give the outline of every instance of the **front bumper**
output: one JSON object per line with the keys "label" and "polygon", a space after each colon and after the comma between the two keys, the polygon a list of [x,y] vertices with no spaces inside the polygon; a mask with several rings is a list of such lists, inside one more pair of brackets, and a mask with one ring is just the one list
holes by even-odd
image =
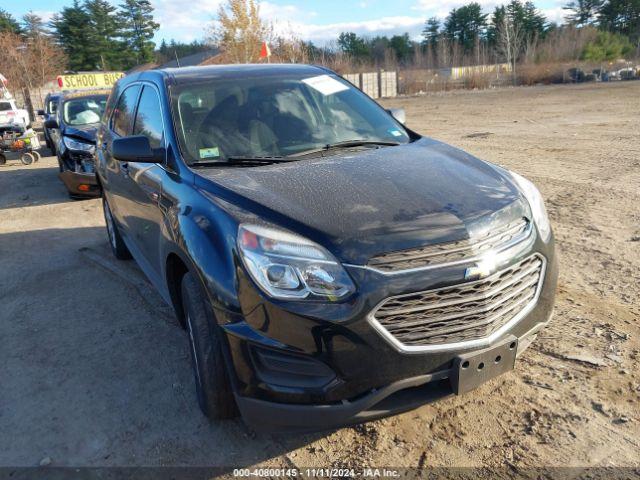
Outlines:
{"label": "front bumper", "polygon": [[[378,279],[369,272],[350,272],[359,288],[358,296],[343,303],[283,305],[264,298],[246,277],[240,278],[240,297],[243,313],[238,316],[217,310],[218,318],[227,334],[229,357],[237,403],[245,421],[258,429],[313,430],[360,422],[408,410],[454,393],[449,380],[457,357],[461,354],[477,351],[480,347],[469,347],[452,350],[406,353],[394,348],[367,320],[368,313],[383,299],[398,293],[428,289],[461,281],[461,268],[444,271],[418,272],[414,275]],[[540,293],[535,306],[490,345],[500,342],[508,335],[518,338],[518,355],[530,344],[538,331],[547,324],[552,315],[558,271],[553,242],[544,243],[537,237],[533,246],[510,260],[517,262],[535,252],[547,259]]]}
{"label": "front bumper", "polygon": [[[440,400],[454,394],[451,379],[454,375],[453,366],[449,369],[399,380],[383,387],[372,391],[352,401],[346,400],[332,404],[297,404],[281,403],[236,395],[237,405],[245,422],[260,431],[295,431],[302,432],[322,430],[360,423],[408,411],[426,404]],[[519,339],[517,353],[518,357],[530,346],[548,322],[536,325]]]}
{"label": "front bumper", "polygon": [[95,174],[80,173],[69,171],[69,170],[59,173],[59,177],[65,185],[70,195],[81,197],[99,197],[101,194],[101,190],[97,181]]}
{"label": "front bumper", "polygon": [[93,167],[94,163],[93,156],[90,154],[72,152],[66,148],[60,155],[60,160],[63,171],[58,175],[72,197],[99,197],[101,194],[101,189],[97,180]]}

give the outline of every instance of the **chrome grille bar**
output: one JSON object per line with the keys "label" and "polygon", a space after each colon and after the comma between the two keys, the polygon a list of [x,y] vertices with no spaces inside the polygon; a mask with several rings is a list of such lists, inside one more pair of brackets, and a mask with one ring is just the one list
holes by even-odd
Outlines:
{"label": "chrome grille bar", "polygon": [[488,232],[482,237],[432,245],[413,249],[376,255],[369,260],[367,267],[385,273],[394,273],[421,268],[426,268],[468,261],[489,250],[499,251],[524,240],[531,234],[531,224],[525,217]]}
{"label": "chrome grille bar", "polygon": [[530,311],[537,301],[543,283],[546,261],[540,254],[534,254],[484,279],[447,287],[391,297],[380,303],[369,316],[370,323],[391,343],[400,351],[407,352],[433,351],[467,347],[489,343]]}

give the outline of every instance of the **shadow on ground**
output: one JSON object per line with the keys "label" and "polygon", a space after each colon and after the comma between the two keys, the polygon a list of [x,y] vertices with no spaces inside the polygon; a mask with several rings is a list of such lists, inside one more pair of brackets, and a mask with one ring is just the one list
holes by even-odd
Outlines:
{"label": "shadow on ground", "polygon": [[0,166],[0,182],[3,186],[0,196],[0,210],[4,209],[64,203],[72,201],[69,197],[66,189],[58,177],[59,171],[57,167],[43,167],[35,165],[18,168],[7,166]]}
{"label": "shadow on ground", "polygon": [[[103,227],[56,228],[0,234],[0,337],[2,341],[0,352],[0,431],[12,433],[0,436],[0,466],[34,466],[44,457],[50,457],[55,465],[80,466],[176,465],[193,466],[247,466],[281,456],[317,439],[322,435],[287,435],[255,434],[239,421],[208,422],[198,410],[191,370],[187,339],[183,330],[169,322],[165,315],[167,308],[152,289],[136,288],[145,280],[134,262],[119,262],[110,256]],[[102,255],[102,261],[120,263],[117,267],[130,281],[103,268],[85,254]]]}

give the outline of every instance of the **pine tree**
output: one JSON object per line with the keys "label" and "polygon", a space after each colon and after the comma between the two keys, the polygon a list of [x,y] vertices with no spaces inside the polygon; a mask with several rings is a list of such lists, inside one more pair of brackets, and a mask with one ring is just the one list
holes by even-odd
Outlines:
{"label": "pine tree", "polygon": [[512,0],[506,5],[496,6],[491,18],[491,23],[487,31],[487,38],[490,45],[495,46],[498,38],[498,30],[504,23],[506,17],[509,24],[513,25],[515,29],[522,33],[524,45],[536,38],[543,38],[546,34],[549,28],[547,19],[535,6],[531,1],[523,3],[519,0]]}
{"label": "pine tree", "polygon": [[99,64],[99,60],[91,53],[91,32],[89,27],[91,19],[84,6],[80,4],[78,0],[74,0],[72,7],[66,7],[58,14],[54,15],[51,24],[55,35],[58,41],[68,58],[68,65],[69,69],[77,71],[88,71],[95,70]]}
{"label": "pine tree", "polygon": [[31,11],[23,16],[22,21],[23,26],[22,31],[26,38],[31,39],[38,38],[42,36],[48,36],[49,33],[44,22],[41,17]]}
{"label": "pine tree", "polygon": [[432,17],[428,19],[422,32],[423,41],[422,44],[424,47],[429,46],[435,48],[439,38],[441,25],[440,20],[436,17]]}
{"label": "pine tree", "polygon": [[608,30],[612,32],[628,36],[640,49],[640,0],[605,0],[599,10],[598,21],[600,28]]}
{"label": "pine tree", "polygon": [[22,33],[21,27],[14,17],[8,12],[0,7],[0,33],[5,32],[18,33]]}
{"label": "pine tree", "polygon": [[88,25],[90,41],[89,51],[92,57],[102,70],[118,70],[123,67],[122,42],[118,40],[120,33],[120,23],[116,13],[116,8],[105,0],[86,0],[84,6],[90,17],[90,24]]}
{"label": "pine tree", "polygon": [[472,2],[459,8],[454,8],[447,17],[444,24],[444,32],[450,39],[458,41],[466,53],[472,50],[477,39],[484,36],[487,24],[487,14],[482,13],[482,7],[477,2]]}
{"label": "pine tree", "polygon": [[126,0],[120,7],[120,14],[122,21],[122,35],[129,58],[126,67],[130,67],[146,63],[152,62],[154,58],[154,53],[155,45],[152,40],[160,25],[153,20],[153,8],[149,0]]}
{"label": "pine tree", "polygon": [[547,25],[548,23],[546,18],[536,7],[534,3],[530,1],[526,1],[524,5],[523,27],[526,35],[529,39],[536,38],[543,38],[547,30]]}
{"label": "pine tree", "polygon": [[597,16],[602,4],[602,0],[572,0],[562,8],[570,12],[566,17],[567,21],[578,26],[584,26],[594,24],[597,20]]}

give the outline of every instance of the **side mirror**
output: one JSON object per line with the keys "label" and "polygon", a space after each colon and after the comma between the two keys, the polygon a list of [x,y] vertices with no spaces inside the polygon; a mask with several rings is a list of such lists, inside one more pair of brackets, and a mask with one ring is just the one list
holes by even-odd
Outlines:
{"label": "side mirror", "polygon": [[402,108],[393,108],[387,110],[389,114],[390,114],[399,122],[403,124],[406,122],[406,117],[405,110]]}
{"label": "side mirror", "polygon": [[44,126],[49,129],[55,129],[59,128],[59,126],[57,120],[54,118],[49,118],[51,119],[47,119],[44,123]]}
{"label": "side mirror", "polygon": [[157,163],[161,163],[164,159],[160,153],[164,149],[152,149],[148,138],[141,135],[114,139],[112,145],[112,156],[117,160],[124,162]]}
{"label": "side mirror", "polygon": [[43,109],[39,109],[38,111],[37,109],[37,115],[39,116],[43,116],[45,115],[45,111]]}

